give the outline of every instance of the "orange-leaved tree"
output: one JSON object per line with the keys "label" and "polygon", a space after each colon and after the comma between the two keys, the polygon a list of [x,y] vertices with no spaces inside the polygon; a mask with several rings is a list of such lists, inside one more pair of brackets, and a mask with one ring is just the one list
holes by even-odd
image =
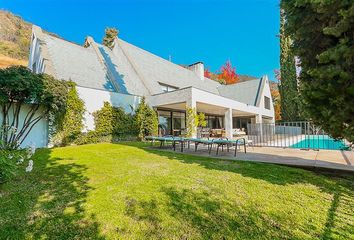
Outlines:
{"label": "orange-leaved tree", "polygon": [[221,67],[220,71],[219,69],[218,79],[220,82],[224,82],[226,84],[233,84],[239,81],[239,77],[236,73],[236,68],[232,66],[231,61],[229,60],[222,66]]}
{"label": "orange-leaved tree", "polygon": [[208,68],[204,70],[204,76],[207,78],[211,79],[212,75],[212,74]]}

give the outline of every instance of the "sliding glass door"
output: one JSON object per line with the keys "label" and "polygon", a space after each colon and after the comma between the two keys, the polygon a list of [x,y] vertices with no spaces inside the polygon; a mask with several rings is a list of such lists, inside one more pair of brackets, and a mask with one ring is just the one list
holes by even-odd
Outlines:
{"label": "sliding glass door", "polygon": [[167,135],[173,135],[178,136],[182,134],[186,127],[186,116],[184,112],[175,111],[159,110],[158,109],[159,123],[159,134],[160,136]]}
{"label": "sliding glass door", "polygon": [[171,112],[167,111],[158,111],[159,121],[159,134],[160,136],[169,135],[171,134]]}

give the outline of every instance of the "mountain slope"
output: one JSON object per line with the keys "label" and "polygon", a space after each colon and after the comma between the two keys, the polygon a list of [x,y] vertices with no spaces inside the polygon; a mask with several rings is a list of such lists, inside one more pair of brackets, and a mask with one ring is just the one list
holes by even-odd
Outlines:
{"label": "mountain slope", "polygon": [[0,68],[6,67],[12,65],[27,65],[27,61],[29,53],[31,30],[32,24],[25,21],[20,17],[13,14],[7,11],[0,10]]}

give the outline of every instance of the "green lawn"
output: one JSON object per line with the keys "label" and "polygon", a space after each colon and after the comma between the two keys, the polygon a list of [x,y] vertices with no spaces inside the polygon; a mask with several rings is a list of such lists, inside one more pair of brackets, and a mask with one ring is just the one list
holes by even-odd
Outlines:
{"label": "green lawn", "polygon": [[131,143],[129,144],[101,144],[39,150],[36,154],[33,172],[22,174],[12,181],[0,186],[0,239],[144,239],[318,239],[354,239],[354,185],[352,176],[337,178],[300,169],[267,164],[219,160],[178,154],[143,148],[143,144]]}

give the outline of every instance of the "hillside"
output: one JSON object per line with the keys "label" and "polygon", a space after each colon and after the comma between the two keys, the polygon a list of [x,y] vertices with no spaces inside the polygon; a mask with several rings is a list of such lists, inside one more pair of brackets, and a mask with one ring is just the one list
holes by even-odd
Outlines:
{"label": "hillside", "polygon": [[27,65],[27,59],[29,54],[29,50],[32,24],[25,21],[20,17],[13,14],[7,11],[0,10],[0,68],[7,67],[13,65]]}

